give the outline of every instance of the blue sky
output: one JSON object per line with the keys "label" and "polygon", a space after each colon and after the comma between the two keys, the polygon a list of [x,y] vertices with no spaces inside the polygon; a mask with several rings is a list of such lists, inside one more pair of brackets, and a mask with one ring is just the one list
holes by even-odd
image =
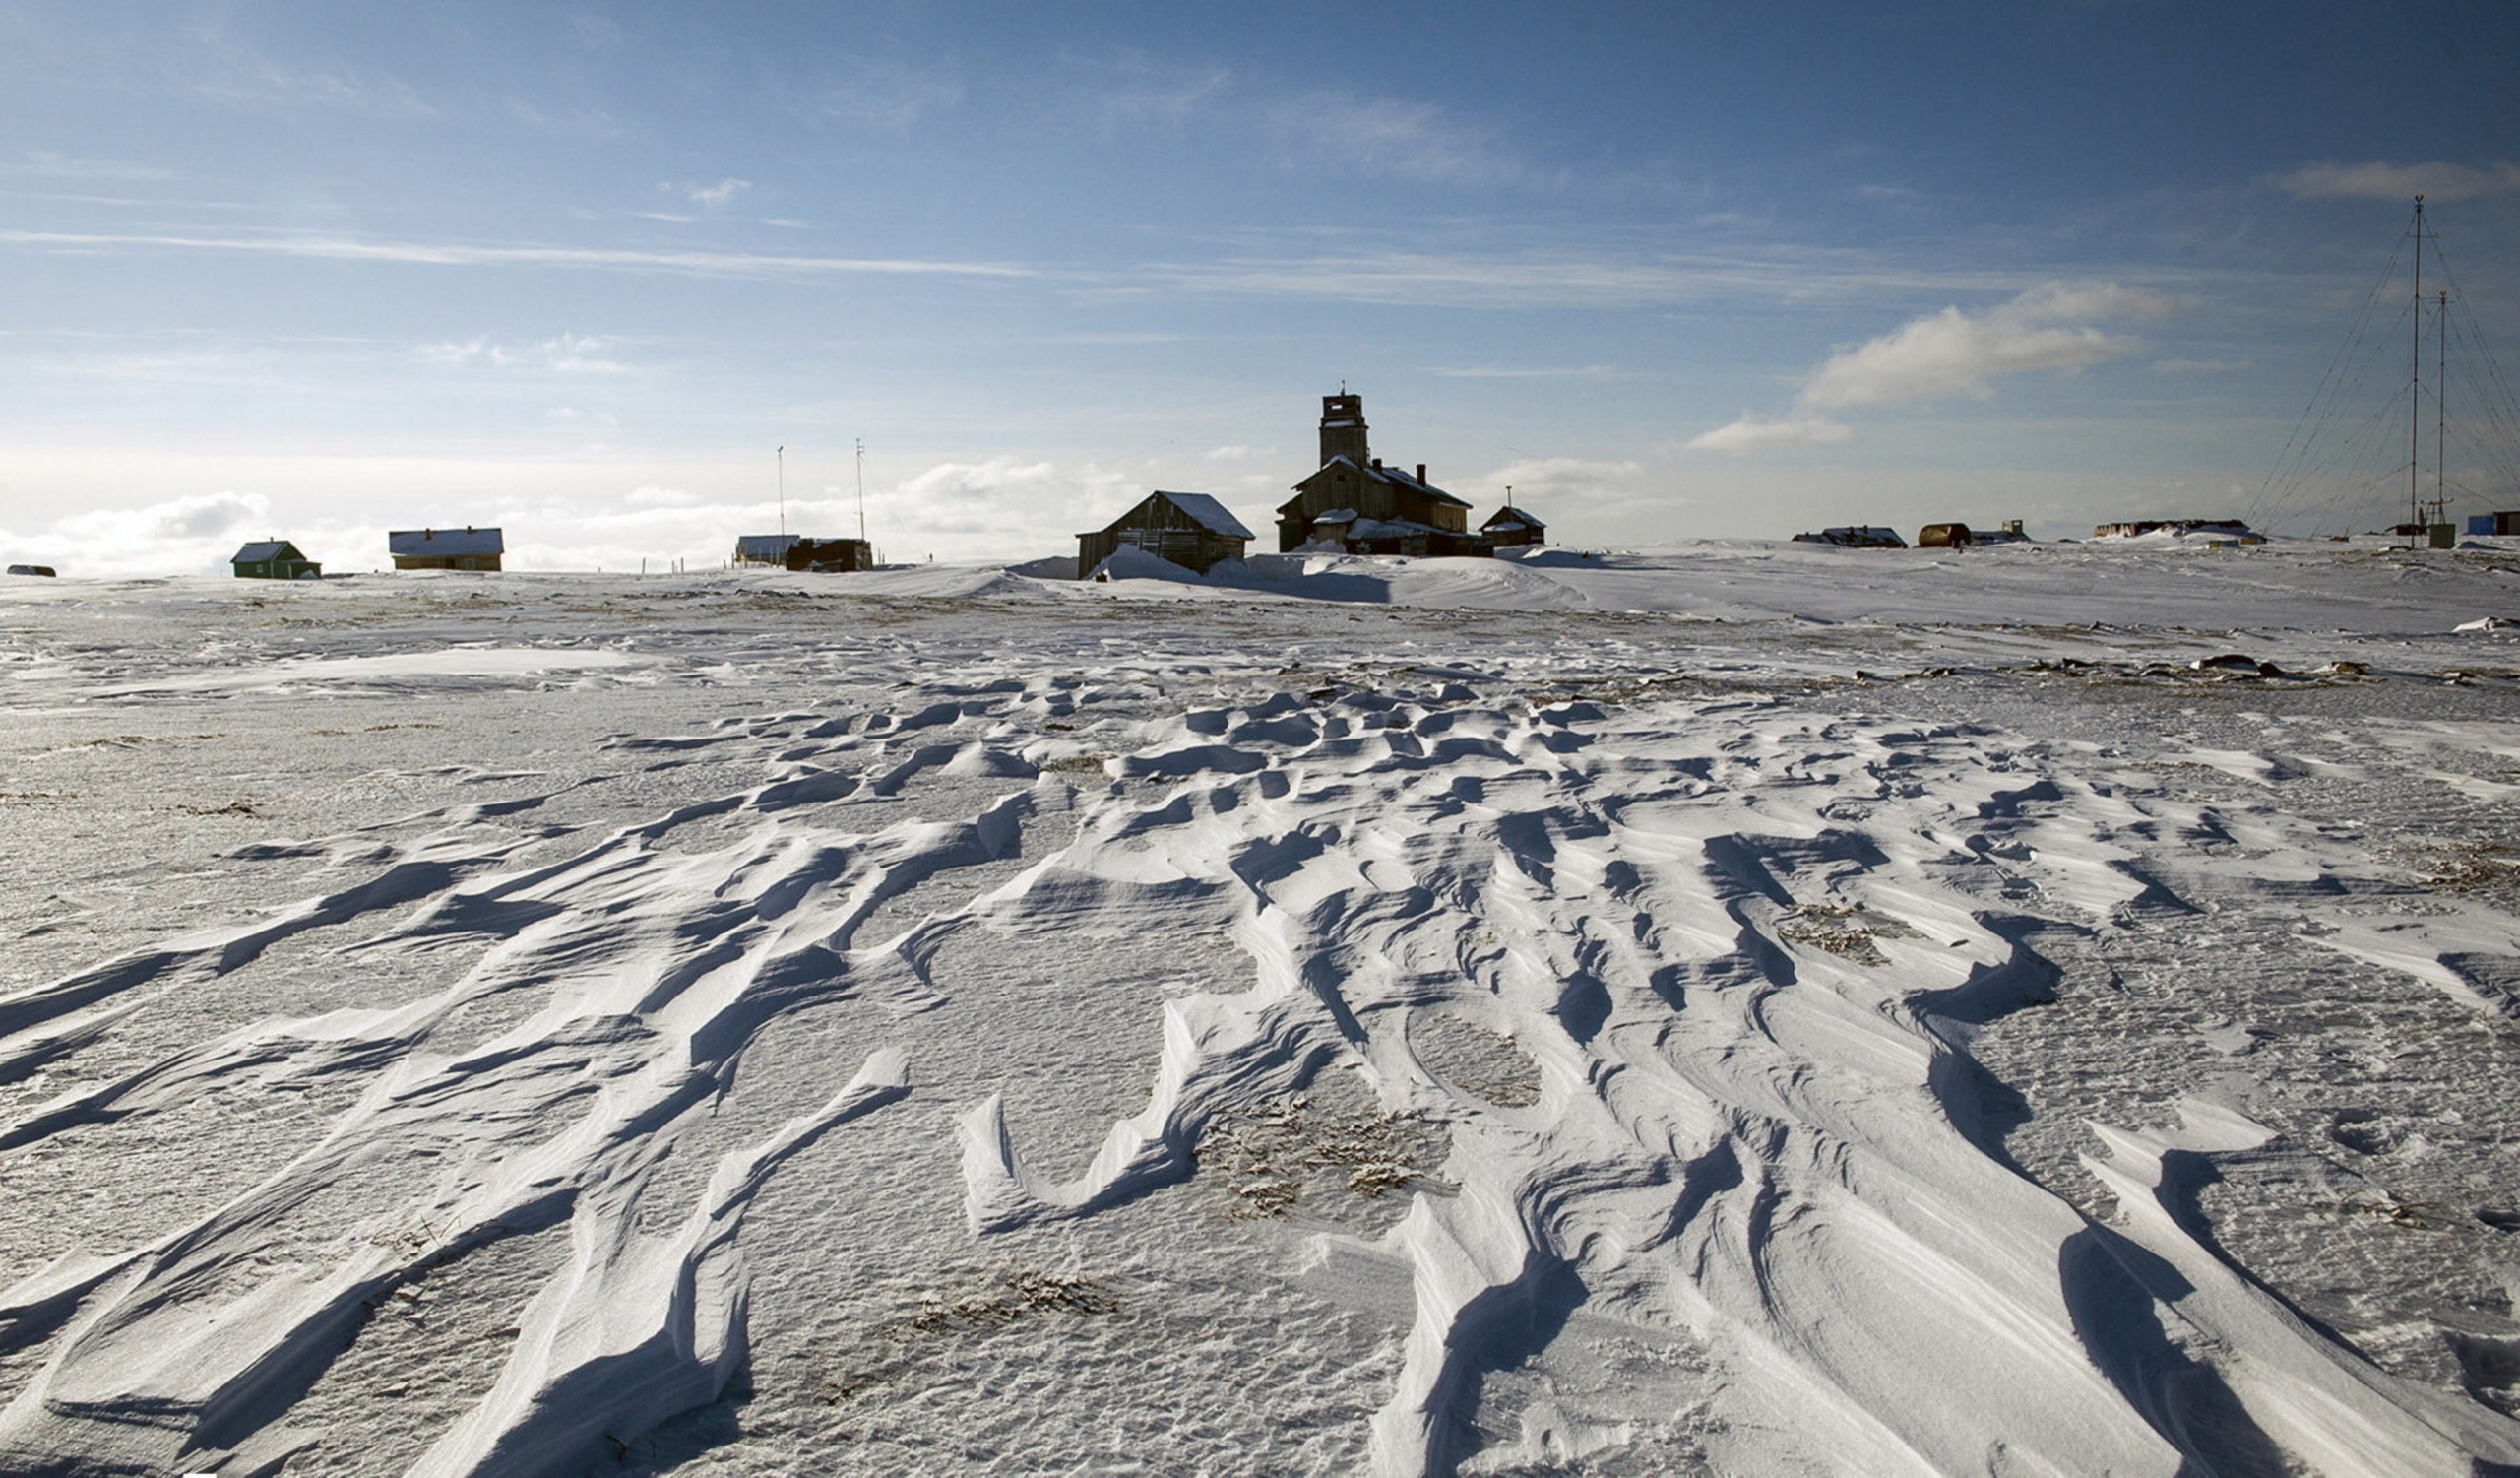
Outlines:
{"label": "blue sky", "polygon": [[1575,545],[1786,534],[1827,523],[2020,518],[2056,535],[2110,517],[2250,505],[2424,190],[2475,317],[2520,361],[2520,7],[2139,3],[1938,5],[438,5],[0,3],[0,551],[89,570],[215,568],[241,538],[281,533],[339,569],[378,565],[388,526],[499,522],[521,566],[719,562],[737,533],[774,528],[783,444],[790,529],[837,535],[854,523],[853,439],[865,439],[869,529],[888,558],[1050,554],[1157,486],[1215,492],[1255,525],[1311,465],[1319,396],[1345,384],[1364,395],[1376,449],[1489,508],[1508,486]]}

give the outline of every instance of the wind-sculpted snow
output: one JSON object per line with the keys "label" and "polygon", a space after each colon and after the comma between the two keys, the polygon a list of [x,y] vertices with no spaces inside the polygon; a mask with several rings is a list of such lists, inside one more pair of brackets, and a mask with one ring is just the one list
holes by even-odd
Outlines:
{"label": "wind-sculpted snow", "polygon": [[[701,1471],[1064,1471],[1131,1459],[1159,1472],[2464,1473],[2520,1461],[2520,1426],[2490,1394],[2491,1330],[2453,1331],[2469,1391],[2380,1363],[2249,1267],[2201,1208],[2221,1164],[2285,1142],[2199,1079],[2149,1095],[2145,1122],[2040,1125],[1989,1054],[2125,942],[2214,917],[2270,955],[2367,964],[2501,1043],[2519,929],[2490,899],[2420,913],[2329,916],[2340,899],[2372,897],[2387,860],[2362,836],[2258,796],[2352,777],[2394,751],[2304,735],[2245,750],[2167,738],[2142,752],[1996,724],[1751,690],[1658,691],[1648,663],[1552,693],[1524,655],[1329,675],[1248,653],[1004,651],[820,704],[730,705],[607,739],[585,773],[498,772],[498,795],[228,855],[298,889],[0,998],[0,1156],[232,1156],[154,1220],[83,1223],[66,1195],[45,1257],[0,1295],[0,1467],[13,1472],[570,1474],[623,1460]],[[483,1306],[447,1399],[364,1443],[359,1418],[400,1398],[367,1373],[440,1296]],[[1038,1386],[974,1380],[995,1340],[1018,1370],[1118,1362],[1099,1450]],[[1250,1311],[1322,1338],[1319,1360],[1228,1400],[1235,1371],[1174,1364],[1214,1327],[1224,1361],[1258,1368]],[[188,1035],[200,1013],[312,977],[330,983],[326,1009],[263,1010]],[[843,1335],[790,1336],[763,1312],[810,1283]],[[2445,722],[2421,763],[2463,765],[2494,741]],[[253,1105],[287,1105],[309,1131],[278,1143],[249,1129]],[[1166,1296],[1245,1316],[1167,1323]],[[940,1446],[884,1446],[914,1421],[942,1422]],[[1029,1400],[1011,1429],[976,1413]],[[1110,1349],[1091,1325],[1137,1319]]]}

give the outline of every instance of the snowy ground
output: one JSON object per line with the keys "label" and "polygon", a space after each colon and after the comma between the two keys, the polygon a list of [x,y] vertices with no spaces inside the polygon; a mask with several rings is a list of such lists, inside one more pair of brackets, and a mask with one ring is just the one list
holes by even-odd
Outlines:
{"label": "snowy ground", "polygon": [[1885,554],[1746,544],[1506,561],[1263,560],[1233,583],[1055,584],[967,567],[841,576],[432,576],[1,585],[0,1472],[93,1474],[2494,1473],[2520,1463],[2520,629],[2453,629],[2520,612],[2520,554],[2310,545],[2229,551],[2081,545]]}

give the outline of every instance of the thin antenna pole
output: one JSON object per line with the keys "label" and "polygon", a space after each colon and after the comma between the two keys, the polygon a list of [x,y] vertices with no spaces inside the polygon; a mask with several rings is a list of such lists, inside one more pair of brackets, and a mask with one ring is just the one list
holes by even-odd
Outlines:
{"label": "thin antenna pole", "polygon": [[2410,464],[2409,479],[2411,512],[2414,523],[2420,527],[2424,522],[2418,478],[2420,470],[2421,328],[2422,323],[2421,279],[2424,221],[2424,195],[2415,196],[2414,221],[2415,247],[2414,268],[2414,293],[2411,320]]}
{"label": "thin antenna pole", "polygon": [[2446,369],[2447,318],[2446,289],[2439,291],[2436,318],[2436,494],[2434,502],[2434,520],[2446,521],[2446,402],[2447,386]]}
{"label": "thin antenna pole", "polygon": [[784,508],[784,443],[775,450],[778,460],[778,485],[780,532],[783,540],[787,533]]}
{"label": "thin antenna pole", "polygon": [[856,486],[859,532],[859,540],[862,545],[866,539],[866,530],[863,478],[863,462],[864,450],[862,438],[857,438],[855,442]]}

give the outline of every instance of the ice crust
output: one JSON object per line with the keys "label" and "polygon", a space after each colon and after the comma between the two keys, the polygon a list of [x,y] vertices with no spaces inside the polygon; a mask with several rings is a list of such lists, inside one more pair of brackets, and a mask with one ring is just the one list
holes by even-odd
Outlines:
{"label": "ice crust", "polygon": [[[2294,1123],[2324,1091],[2232,1019],[2181,1038],[2211,1073],[2131,1040],[2063,1085],[2003,1082],[2081,1007],[2132,990],[2092,963],[2221,920],[2247,957],[2188,965],[2190,984],[2244,1005],[2321,968],[2393,980],[2426,1035],[2379,1050],[2468,1053],[2479,1075],[2520,1064],[2517,891],[2495,861],[2514,790],[2509,637],[2451,628],[2513,572],[2373,553],[1983,552],[1868,571],[1858,554],[1729,547],[1590,559],[1374,561],[1316,555],[1216,581],[1058,584],[961,569],[850,584],[763,576],[84,585],[0,605],[10,661],[14,984],[0,998],[0,1470],[35,1473],[1067,1472],[1125,1462],[1178,1472],[2443,1473],[2520,1462],[2520,1423],[2488,1376],[2513,1311],[2420,1303],[2426,1257],[2487,1278],[2510,1234],[2461,1210],[2411,1215],[2386,1317],[2339,1326],[2212,1214],[2224,1173],[2292,1154],[2340,1185],[2457,1184],[2483,1208],[2520,1204],[2493,1111],[2379,1105],[2432,1136],[2308,1147]],[[1441,1156],[1249,1215],[1204,1149],[1221,1122],[1267,1108],[1286,1124],[1342,1111],[1435,1133]],[[352,1359],[440,1301],[482,1326],[433,1401]],[[2025,627],[2000,603],[2035,571],[2058,610],[2112,612],[2101,625]],[[2338,808],[2421,792],[2438,823],[2405,834]],[[1969,600],[1907,573],[1942,564],[1984,575]],[[2239,644],[2285,676],[2194,666]],[[2432,1318],[2428,1366],[2388,1330]],[[391,1444],[334,1412],[393,1410]],[[2469,870],[2420,870],[2454,841]],[[2365,1050],[2345,1023],[2309,1047]]]}

